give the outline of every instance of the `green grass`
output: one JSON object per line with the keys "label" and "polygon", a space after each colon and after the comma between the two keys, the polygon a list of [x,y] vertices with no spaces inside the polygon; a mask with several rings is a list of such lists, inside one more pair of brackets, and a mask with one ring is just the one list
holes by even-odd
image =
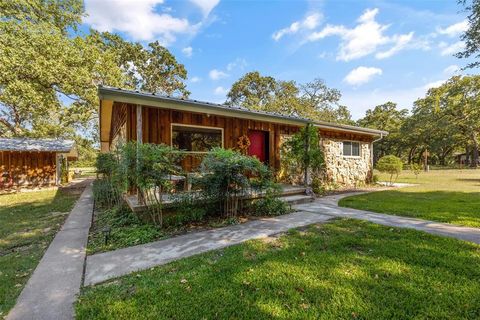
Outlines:
{"label": "green grass", "polygon": [[0,195],[0,318],[5,317],[8,311],[15,303],[17,297],[40,260],[49,244],[65,219],[78,196],[64,191],[48,190],[44,191],[29,192],[5,195]]}
{"label": "green grass", "polygon": [[313,225],[305,229],[293,231],[277,239],[257,240],[185,259],[95,286],[83,289],[76,307],[76,319],[328,319],[480,319],[480,246],[452,239],[438,237],[417,231],[385,227],[366,222],[349,220],[338,220],[324,225]]}
{"label": "green grass", "polygon": [[[342,206],[390,214],[417,218],[473,227],[480,227],[480,170],[433,170],[427,173],[423,172],[416,179],[414,174],[405,170],[399,177],[398,182],[413,183],[419,184],[418,186],[382,191],[340,199],[339,205]],[[387,180],[386,176],[382,175],[379,180]]]}

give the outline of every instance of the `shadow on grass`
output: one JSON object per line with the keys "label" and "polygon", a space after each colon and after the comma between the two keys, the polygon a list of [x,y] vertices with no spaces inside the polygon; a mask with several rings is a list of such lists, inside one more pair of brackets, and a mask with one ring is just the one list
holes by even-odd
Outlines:
{"label": "shadow on grass", "polygon": [[106,319],[180,319],[223,318],[233,319],[309,319],[326,318],[331,319],[458,318],[478,318],[480,314],[480,271],[477,267],[480,263],[479,247],[468,243],[433,236],[414,231],[389,228],[361,221],[342,220],[320,226],[314,225],[304,231],[294,231],[287,236],[269,241],[256,241],[186,259],[85,290],[77,305],[77,319],[101,318]]}

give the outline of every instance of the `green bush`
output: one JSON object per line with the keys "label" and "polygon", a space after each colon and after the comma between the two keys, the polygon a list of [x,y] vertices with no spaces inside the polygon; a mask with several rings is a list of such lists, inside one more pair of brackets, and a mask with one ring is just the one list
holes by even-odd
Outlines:
{"label": "green bush", "polygon": [[413,172],[416,178],[417,179],[418,179],[418,175],[421,173],[422,167],[420,164],[416,163],[412,163],[410,166],[411,171]]}
{"label": "green bush", "polygon": [[253,192],[260,192],[267,189],[272,185],[273,177],[269,168],[262,163],[256,158],[244,155],[233,150],[229,150],[220,148],[216,148],[205,156],[200,166],[200,178],[196,179],[201,189],[201,193],[204,199],[212,206],[212,210],[229,217],[236,216],[238,211],[242,209],[243,201],[240,200]]}
{"label": "green bush", "polygon": [[95,204],[98,207],[107,208],[111,208],[117,205],[121,197],[121,193],[114,185],[111,180],[103,179],[98,179],[93,182],[92,188]]}
{"label": "green bush", "polygon": [[283,201],[275,195],[271,195],[267,193],[268,194],[264,197],[253,201],[249,210],[252,215],[259,216],[274,216],[283,215],[291,212],[291,207],[284,201]]}
{"label": "green bush", "polygon": [[401,159],[393,155],[388,155],[379,159],[376,166],[376,169],[381,172],[385,173],[390,174],[390,177],[389,182],[392,186],[398,176],[401,172],[403,168],[403,163]]}
{"label": "green bush", "polygon": [[314,176],[321,176],[324,168],[324,154],[320,144],[320,139],[318,129],[309,125],[301,129],[282,145],[282,173],[283,177],[279,177],[289,182],[291,182],[299,179],[295,177],[302,176],[307,169]]}

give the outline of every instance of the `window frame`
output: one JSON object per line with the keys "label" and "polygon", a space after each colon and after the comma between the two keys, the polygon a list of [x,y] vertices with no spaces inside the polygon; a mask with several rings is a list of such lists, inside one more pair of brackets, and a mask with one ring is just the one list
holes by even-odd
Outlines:
{"label": "window frame", "polygon": [[[220,127],[207,126],[195,125],[176,123],[171,123],[170,126],[170,146],[174,147],[173,146],[173,127],[176,126],[186,127],[193,128],[199,128],[215,130],[220,130],[221,134],[221,148],[224,148],[224,128]],[[184,150],[180,149],[180,151],[187,153],[194,154],[206,154],[210,152],[211,151],[192,151]]]}
{"label": "window frame", "polygon": [[[343,140],[342,143],[342,156],[345,158],[360,158],[362,154],[361,150],[361,146],[360,141],[348,140]],[[353,147],[352,149],[352,144],[354,143],[358,144],[358,155],[345,155],[344,152],[344,143],[346,142],[350,143],[351,147],[350,150],[352,154]]]}

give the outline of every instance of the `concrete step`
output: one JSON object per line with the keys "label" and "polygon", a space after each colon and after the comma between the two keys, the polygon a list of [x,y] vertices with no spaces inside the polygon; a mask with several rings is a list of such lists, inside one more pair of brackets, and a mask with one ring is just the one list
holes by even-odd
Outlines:
{"label": "concrete step", "polygon": [[280,200],[284,201],[291,205],[303,204],[306,203],[313,202],[315,198],[312,196],[307,195],[303,194],[294,194],[296,195],[292,195],[284,196],[280,197]]}

